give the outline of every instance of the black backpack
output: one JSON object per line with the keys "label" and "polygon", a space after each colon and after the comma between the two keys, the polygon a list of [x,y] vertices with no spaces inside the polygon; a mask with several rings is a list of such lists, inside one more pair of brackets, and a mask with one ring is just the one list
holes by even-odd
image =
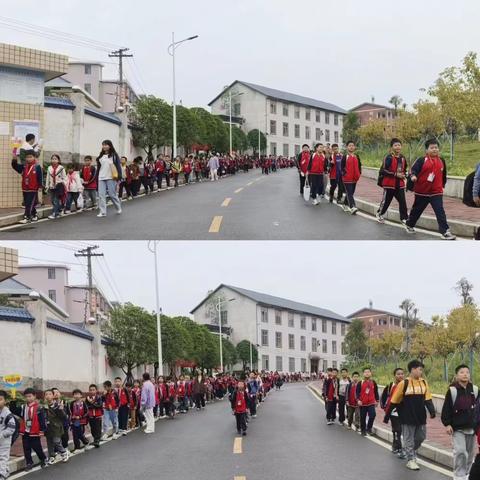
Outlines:
{"label": "black backpack", "polygon": [[464,204],[470,207],[476,207],[476,206],[473,200],[473,186],[475,174],[476,172],[474,171],[467,176],[464,183],[463,202]]}
{"label": "black backpack", "polygon": [[7,426],[10,421],[10,419],[13,419],[15,423],[15,429],[11,437],[11,445],[13,445],[18,438],[19,436],[20,427],[20,423],[17,417],[11,413],[5,417],[5,426],[6,424]]}

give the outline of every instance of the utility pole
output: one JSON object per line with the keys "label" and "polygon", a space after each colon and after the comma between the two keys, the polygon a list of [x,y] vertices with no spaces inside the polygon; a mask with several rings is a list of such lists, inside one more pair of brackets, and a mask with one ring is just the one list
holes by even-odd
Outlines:
{"label": "utility pole", "polygon": [[105,256],[101,253],[94,253],[92,252],[100,247],[98,246],[90,246],[83,249],[74,254],[75,257],[86,257],[87,259],[88,284],[90,317],[94,315],[93,308],[92,295],[93,291],[93,276],[91,258],[94,257],[101,257]]}
{"label": "utility pole", "polygon": [[[123,106],[122,94],[124,91],[123,60],[124,58],[133,57],[133,55],[124,53],[130,50],[129,48],[120,48],[120,49],[112,52],[108,57],[115,58],[119,58],[119,75],[120,97],[120,102],[119,106]],[[116,104],[118,100],[118,93],[117,98]]]}

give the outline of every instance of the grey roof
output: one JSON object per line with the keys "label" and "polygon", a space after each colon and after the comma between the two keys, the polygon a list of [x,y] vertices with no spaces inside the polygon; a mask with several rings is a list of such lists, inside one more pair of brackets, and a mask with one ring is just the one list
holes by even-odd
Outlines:
{"label": "grey roof", "polygon": [[347,114],[346,110],[333,104],[295,94],[267,87],[262,86],[244,81],[236,80],[230,86],[226,88],[209,103],[209,107],[215,101],[227,90],[237,83],[239,83],[268,97],[291,103],[312,107],[342,114]]}
{"label": "grey roof", "polygon": [[58,77],[53,79],[46,82],[45,83],[45,87],[64,88],[70,88],[72,87],[72,83],[63,77]]}
{"label": "grey roof", "polygon": [[47,327],[59,331],[82,338],[89,339],[91,342],[94,338],[93,334],[89,331],[74,324],[64,322],[51,318],[47,318]]}
{"label": "grey roof", "polygon": [[102,112],[88,107],[85,107],[84,112],[85,110],[85,114],[90,115],[103,120],[116,124],[120,126],[122,123],[120,119],[113,113]]}
{"label": "grey roof", "polygon": [[359,309],[346,317],[351,319],[356,318],[357,315],[364,310],[369,310],[373,312],[377,312],[373,315],[380,315],[384,314],[389,315],[395,317],[401,317],[402,315],[398,313],[393,313],[388,311],[371,308],[367,307],[362,307],[364,308]]}
{"label": "grey roof", "polygon": [[[349,319],[330,310],[302,303],[246,289],[224,284],[222,284],[208,296],[212,295],[223,287],[230,289],[258,303],[265,305],[288,310],[297,311],[319,317],[350,323]],[[190,312],[193,313],[204,301],[203,301]]]}
{"label": "grey roof", "polygon": [[73,110],[76,108],[72,101],[70,99],[66,98],[50,96],[45,96],[44,102],[44,106],[46,107],[64,109]]}
{"label": "grey roof", "polygon": [[35,320],[33,316],[27,310],[23,308],[13,307],[0,306],[0,320],[17,322],[26,323],[31,323]]}
{"label": "grey roof", "polygon": [[29,295],[32,291],[32,289],[24,284],[18,281],[13,278],[8,278],[0,283],[0,295]]}

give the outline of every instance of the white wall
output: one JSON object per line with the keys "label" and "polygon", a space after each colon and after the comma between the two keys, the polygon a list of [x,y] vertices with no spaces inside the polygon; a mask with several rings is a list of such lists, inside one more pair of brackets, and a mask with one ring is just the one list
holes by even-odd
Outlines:
{"label": "white wall", "polygon": [[[97,156],[100,151],[102,141],[109,138],[112,142],[116,149],[119,143],[119,126],[113,123],[85,114],[84,119],[83,130],[81,138],[80,151],[81,156],[88,155]],[[117,153],[121,155],[121,151]]]}
{"label": "white wall", "polygon": [[59,154],[62,159],[68,161],[70,158],[63,158],[65,152],[72,152],[73,142],[72,110],[45,107],[44,112],[44,132],[43,136],[44,140],[44,150],[48,156],[45,161],[49,162],[51,154],[48,155],[49,152]]}
{"label": "white wall", "polygon": [[21,323],[5,321],[0,321],[1,340],[0,369],[0,376],[11,374],[18,374],[24,377],[32,377],[33,373],[33,356],[32,345],[31,324],[27,323]]}

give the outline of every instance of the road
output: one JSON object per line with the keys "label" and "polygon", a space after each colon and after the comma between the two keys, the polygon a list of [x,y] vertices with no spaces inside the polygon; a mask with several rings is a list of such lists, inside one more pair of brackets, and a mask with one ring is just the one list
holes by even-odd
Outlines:
{"label": "road", "polygon": [[74,214],[57,220],[43,220],[35,224],[0,229],[0,238],[20,240],[70,240],[74,238],[80,240],[287,240],[404,240],[436,238],[418,231],[415,235],[408,235],[403,228],[391,225],[381,225],[363,215],[352,216],[342,211],[337,205],[324,202],[317,207],[305,202],[298,192],[298,176],[295,170],[290,169],[264,176],[257,170],[232,176],[215,183],[203,182],[165,191],[124,203],[122,215],[115,215],[111,206],[108,218],[96,218],[96,212],[85,212],[78,215]]}
{"label": "road", "polygon": [[143,480],[158,478],[166,479],[227,480],[239,479],[246,480],[277,480],[314,479],[351,480],[357,478],[373,480],[405,480],[411,478],[418,480],[441,480],[449,477],[425,466],[418,472],[409,472],[402,461],[368,438],[364,438],[337,425],[327,426],[324,419],[324,407],[304,384],[285,385],[281,392],[273,392],[259,410],[258,417],[250,421],[248,435],[237,441],[237,453],[233,453],[236,434],[233,418],[226,400],[209,406],[202,412],[191,412],[171,420],[157,422],[155,435],[146,435],[139,431],[102,446],[100,450],[91,450],[75,456],[66,464],[58,464],[43,471],[36,471],[26,476],[30,480],[82,480],[88,478]]}

